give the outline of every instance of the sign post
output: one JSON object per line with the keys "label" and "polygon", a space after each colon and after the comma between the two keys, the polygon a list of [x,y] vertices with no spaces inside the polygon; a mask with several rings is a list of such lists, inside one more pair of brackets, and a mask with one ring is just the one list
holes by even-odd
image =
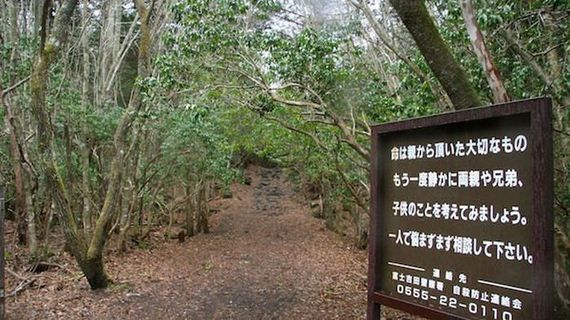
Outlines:
{"label": "sign post", "polygon": [[371,204],[371,231],[369,247],[369,273],[368,320],[379,320],[381,304],[433,319],[539,320],[552,318],[553,256],[553,226],[552,205],[553,173],[551,113],[551,99],[541,98],[374,126],[372,133]]}
{"label": "sign post", "polygon": [[5,267],[4,246],[5,248],[4,239],[4,231],[5,209],[5,194],[4,188],[0,187],[0,320],[5,318]]}

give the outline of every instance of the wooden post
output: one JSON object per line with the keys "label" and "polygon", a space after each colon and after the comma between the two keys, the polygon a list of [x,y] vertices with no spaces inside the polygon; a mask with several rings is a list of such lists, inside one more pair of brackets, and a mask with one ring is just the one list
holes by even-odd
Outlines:
{"label": "wooden post", "polygon": [[5,317],[5,285],[4,276],[5,278],[4,271],[5,266],[4,257],[4,226],[5,210],[4,205],[5,201],[4,196],[4,188],[0,186],[0,320],[3,320]]}

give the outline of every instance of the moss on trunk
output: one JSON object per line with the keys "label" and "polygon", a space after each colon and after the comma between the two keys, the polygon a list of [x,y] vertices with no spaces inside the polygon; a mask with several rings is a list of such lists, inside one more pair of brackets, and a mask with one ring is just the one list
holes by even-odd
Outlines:
{"label": "moss on trunk", "polygon": [[91,289],[95,290],[107,288],[110,282],[108,277],[104,269],[103,259],[102,256],[98,256],[89,258],[81,262],[81,267],[90,285]]}

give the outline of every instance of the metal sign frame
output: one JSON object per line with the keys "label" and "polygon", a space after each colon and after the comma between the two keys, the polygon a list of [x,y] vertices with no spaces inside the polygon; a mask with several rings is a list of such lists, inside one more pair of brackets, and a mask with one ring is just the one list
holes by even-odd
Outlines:
{"label": "metal sign frame", "polygon": [[447,113],[439,115],[383,124],[373,127],[371,138],[372,143],[371,182],[371,190],[369,252],[368,291],[368,301],[367,320],[379,320],[381,304],[387,306],[432,319],[465,319],[465,318],[447,311],[413,302],[412,299],[402,299],[382,293],[379,273],[383,270],[381,265],[382,257],[381,245],[388,237],[382,233],[383,218],[388,212],[379,212],[384,199],[379,198],[381,179],[390,179],[379,175],[382,164],[379,155],[382,136],[386,134],[406,134],[406,131],[438,126],[455,125],[462,123],[525,114],[530,115],[530,132],[532,167],[532,186],[531,191],[533,199],[531,207],[533,220],[532,227],[531,251],[534,257],[532,268],[532,319],[551,319],[553,315],[553,253],[554,247],[553,212],[553,164],[552,141],[552,110],[550,97],[533,99]]}

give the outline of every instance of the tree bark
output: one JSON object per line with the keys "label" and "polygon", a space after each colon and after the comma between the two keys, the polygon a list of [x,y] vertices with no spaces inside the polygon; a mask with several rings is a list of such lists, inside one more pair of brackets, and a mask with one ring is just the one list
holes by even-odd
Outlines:
{"label": "tree bark", "polygon": [[97,90],[96,95],[96,101],[98,106],[113,102],[113,88],[108,86],[109,84],[112,72],[112,67],[118,59],[118,48],[120,47],[121,31],[120,23],[121,17],[121,1],[117,0],[110,0],[103,3],[102,12],[102,24],[99,49],[98,74]]}
{"label": "tree bark", "polygon": [[484,38],[475,17],[475,13],[472,2],[471,0],[461,0],[460,2],[463,16],[472,47],[484,72],[493,96],[493,102],[500,103],[510,101],[510,98],[501,80],[499,72],[493,61],[492,57],[485,44]]}
{"label": "tree bark", "polygon": [[209,212],[210,206],[209,208],[210,189],[210,181],[206,180],[204,184],[203,195],[203,205],[202,226],[202,230],[204,234],[208,234],[209,232],[209,224],[208,220],[209,216]]}
{"label": "tree bark", "polygon": [[106,276],[102,268],[102,255],[85,255],[86,248],[85,241],[78,229],[76,218],[73,212],[71,198],[64,180],[61,176],[56,162],[57,158],[54,146],[53,130],[46,103],[48,72],[50,66],[65,43],[67,32],[70,26],[70,21],[79,0],[65,0],[61,5],[56,14],[51,33],[49,36],[46,31],[48,13],[50,9],[47,1],[42,16],[42,32],[40,36],[41,42],[38,54],[33,67],[30,86],[32,98],[31,102],[32,108],[37,124],[38,149],[41,167],[40,174],[45,175],[44,188],[49,185],[52,192],[52,196],[58,210],[59,219],[62,224],[68,245],[80,265],[92,287],[98,288],[107,284]]}
{"label": "tree bark", "polygon": [[[82,129],[84,136],[84,140],[81,146],[82,176],[82,183],[81,183],[83,195],[82,200],[82,219],[84,234],[87,241],[89,241],[92,231],[91,201],[88,195],[90,194],[90,174],[89,176],[90,163],[89,128],[86,120],[83,124]],[[82,107],[86,115],[91,105],[90,94],[90,62],[88,36],[87,28],[89,24],[88,0],[82,0],[82,24],[83,32],[80,40],[82,49]]]}
{"label": "tree bark", "polygon": [[[102,209],[95,225],[90,243],[87,250],[86,261],[93,263],[97,262],[103,255],[103,251],[107,238],[107,232],[115,210],[115,206],[122,182],[122,172],[128,147],[127,138],[132,124],[135,120],[142,105],[142,99],[141,90],[138,85],[133,91],[127,108],[120,119],[114,135],[114,145],[115,153],[111,165],[107,189]],[[143,79],[149,75],[149,61],[151,45],[151,41],[150,16],[152,12],[152,8],[147,8],[143,0],[135,0],[135,6],[141,18],[141,37],[139,46],[139,50],[137,74],[139,79]],[[101,272],[94,279],[90,284],[92,289],[97,289],[106,287],[108,281],[98,281],[97,279],[106,279],[106,275],[102,267],[93,269]]]}
{"label": "tree bark", "polygon": [[101,255],[90,257],[81,264],[81,268],[85,275],[92,289],[102,289],[108,287],[110,281],[104,269],[103,256]]}
{"label": "tree bark", "polygon": [[[69,0],[62,2],[60,9],[58,10],[53,24],[52,33],[48,35],[47,30],[50,8],[50,0],[44,2],[41,21],[40,44],[39,50],[32,68],[32,72],[30,84],[31,98],[31,106],[37,125],[36,135],[38,142],[38,147],[40,174],[44,174],[46,180],[41,180],[38,186],[35,208],[40,211],[44,206],[44,202],[47,197],[47,185],[54,186],[58,185],[57,169],[53,157],[54,150],[51,145],[53,141],[52,135],[53,133],[47,106],[46,101],[49,67],[62,47],[65,42],[68,30],[70,25],[69,21],[77,4],[77,0]],[[35,221],[34,210],[29,210],[30,214],[28,224],[30,239],[30,248],[34,256],[38,248],[31,248],[36,242],[32,237],[35,227]],[[51,192],[62,192],[54,187]],[[67,217],[67,220],[73,220],[75,217]],[[60,195],[57,197],[64,197]]]}
{"label": "tree bark", "polygon": [[203,195],[202,191],[203,185],[202,181],[199,181],[196,185],[196,221],[196,232],[199,233],[202,231],[202,223],[203,205],[202,203],[203,199],[202,195]]}
{"label": "tree bark", "polygon": [[26,244],[27,237],[25,219],[27,215],[26,196],[26,189],[24,181],[24,175],[22,166],[19,160],[18,144],[15,137],[12,133],[10,136],[10,149],[13,162],[14,172],[15,198],[15,218],[17,233],[18,244],[22,245]]}
{"label": "tree bark", "polygon": [[194,203],[192,194],[191,185],[192,184],[188,183],[185,188],[186,205],[185,212],[185,216],[186,232],[188,237],[190,237],[194,236],[195,232],[194,223],[195,225],[194,218],[194,208],[193,203]]}
{"label": "tree bark", "polygon": [[196,206],[197,222],[196,231],[205,233],[205,234],[209,233],[208,216],[209,212],[208,201],[208,192],[209,184],[207,180],[203,180],[198,183],[196,187],[197,191],[197,199]]}
{"label": "tree bark", "polygon": [[[14,170],[15,202],[15,216],[18,244],[28,244],[26,219],[30,207],[27,204],[27,193],[32,191],[26,188],[32,183],[26,183],[26,174],[24,170],[23,163],[25,163],[25,154],[27,154],[26,148],[24,144],[20,142],[21,132],[21,119],[15,115],[8,98],[0,86],[0,92],[2,96],[1,104],[5,110],[5,123],[10,132],[10,152],[12,163]],[[32,176],[29,172],[27,176]]]}
{"label": "tree bark", "polygon": [[[0,104],[5,108],[5,126],[9,128],[10,142],[10,152],[14,174],[15,198],[14,202],[16,229],[18,244],[24,245],[27,243],[26,220],[28,207],[26,205],[26,191],[25,174],[24,169],[20,160],[20,148],[25,148],[25,145],[19,143],[22,130],[22,122],[20,117],[11,106],[8,96],[9,92],[4,92],[0,86],[1,99]],[[9,35],[9,40],[12,46],[9,63],[9,67],[6,67],[3,62],[0,62],[0,71],[4,74],[9,74],[10,84],[14,90],[18,85],[14,83],[14,72],[12,72],[12,68],[17,65],[19,42],[18,17],[19,4],[10,1],[5,4],[7,9],[3,13],[7,12],[9,16],[5,17],[10,23],[9,29],[5,30],[5,34]]]}
{"label": "tree bark", "polygon": [[43,4],[48,0],[40,1],[32,1],[34,0],[30,1],[30,8],[31,8],[30,12],[32,12],[33,16],[33,24],[31,27],[31,33],[34,35],[38,35],[40,31],[41,27],[42,13]]}
{"label": "tree bark", "polygon": [[450,49],[444,41],[439,33],[435,24],[427,9],[423,0],[390,0],[391,3],[401,20],[412,36],[421,53],[425,58],[430,68],[441,84],[453,104],[455,109],[462,109],[476,107],[482,104],[475,90],[469,81],[466,73],[458,63],[453,56]]}
{"label": "tree bark", "polygon": [[19,38],[18,19],[18,15],[20,4],[17,2],[8,1],[8,6],[10,17],[10,39],[13,45],[11,51],[10,58],[10,62],[14,65],[13,63],[17,61],[19,50],[18,52],[19,44]]}

